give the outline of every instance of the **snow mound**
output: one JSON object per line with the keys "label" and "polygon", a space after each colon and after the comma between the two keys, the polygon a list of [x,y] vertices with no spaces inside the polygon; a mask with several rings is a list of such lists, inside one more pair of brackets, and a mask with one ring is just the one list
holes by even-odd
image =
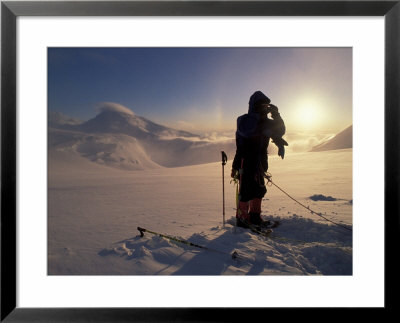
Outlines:
{"label": "snow mound", "polygon": [[311,196],[308,198],[314,201],[337,201],[337,198],[335,198],[331,196],[326,196],[322,194],[316,194]]}
{"label": "snow mound", "polygon": [[143,237],[138,236],[121,241],[100,251],[98,255],[102,257],[122,257],[132,262],[135,274],[142,275],[288,275],[352,275],[352,240],[351,233],[344,232],[343,228],[326,224],[322,224],[309,219],[303,219],[296,216],[288,218],[277,218],[281,223],[268,238],[256,234],[247,229],[233,227],[234,218],[230,219],[224,227],[218,226],[192,235],[185,240],[202,248],[146,233]]}

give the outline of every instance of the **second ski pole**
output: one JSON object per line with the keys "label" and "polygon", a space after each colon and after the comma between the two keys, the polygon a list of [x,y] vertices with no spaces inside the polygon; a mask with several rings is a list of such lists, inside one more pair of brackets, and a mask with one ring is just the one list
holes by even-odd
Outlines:
{"label": "second ski pole", "polygon": [[235,250],[234,250],[232,254],[227,253],[219,250],[196,244],[186,240],[180,239],[176,237],[156,232],[140,227],[137,227],[137,230],[140,232],[140,236],[143,237],[145,232],[164,238],[180,243],[190,246],[198,248],[217,253],[221,254],[228,255],[233,259],[236,259],[240,257],[239,253]]}
{"label": "second ski pole", "polygon": [[225,226],[225,197],[224,180],[224,167],[226,164],[227,160],[227,156],[225,152],[223,151],[221,151],[222,159],[222,182],[223,200],[223,226]]}

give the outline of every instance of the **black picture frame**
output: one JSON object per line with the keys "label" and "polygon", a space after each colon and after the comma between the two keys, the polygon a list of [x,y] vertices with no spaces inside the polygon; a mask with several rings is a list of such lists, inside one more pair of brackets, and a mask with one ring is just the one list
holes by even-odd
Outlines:
{"label": "black picture frame", "polygon": [[[380,316],[383,310],[396,310],[396,301],[391,291],[400,285],[394,262],[398,254],[399,238],[399,166],[400,54],[400,1],[265,1],[89,1],[67,2],[61,1],[2,1],[1,6],[1,296],[1,322],[87,322],[91,321],[108,322],[157,322],[224,321],[231,322],[243,320],[242,315],[254,318],[271,318],[271,314],[279,313],[278,318],[283,319],[287,309],[283,308],[278,309],[186,308],[56,308],[19,308],[15,305],[17,301],[16,260],[17,183],[16,126],[16,81],[16,20],[18,16],[384,16],[385,22],[385,112],[385,167],[385,309],[375,309]],[[373,165],[371,165],[371,183],[373,183]],[[334,311],[330,310],[330,315],[336,315]]]}

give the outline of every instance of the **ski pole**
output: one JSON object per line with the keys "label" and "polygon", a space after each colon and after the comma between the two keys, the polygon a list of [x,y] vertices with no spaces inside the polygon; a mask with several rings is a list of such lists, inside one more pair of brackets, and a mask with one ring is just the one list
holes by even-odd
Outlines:
{"label": "ski pole", "polygon": [[222,159],[222,179],[223,197],[223,226],[225,226],[225,197],[224,180],[224,167],[227,161],[227,156],[225,152],[223,151],[221,151]]}
{"label": "ski pole", "polygon": [[240,203],[241,198],[242,184],[243,166],[244,162],[244,158],[241,158],[241,168],[239,170],[239,187],[238,191],[237,208],[237,212],[240,216],[239,202]]}
{"label": "ski pole", "polygon": [[235,259],[239,258],[239,254],[236,250],[231,254],[218,250],[209,248],[201,245],[196,244],[186,240],[179,239],[175,237],[152,231],[149,230],[141,227],[137,227],[138,231],[140,232],[140,236],[143,237],[145,232],[161,237],[166,238],[170,240],[184,244],[198,248],[204,249],[209,251],[231,256],[232,259]]}
{"label": "ski pole", "polygon": [[165,238],[181,243],[199,248],[206,249],[208,250],[208,248],[200,245],[198,245],[188,241],[179,239],[175,237],[159,233],[151,231],[141,227],[137,227],[137,228],[142,238],[144,236],[144,232],[146,232]]}

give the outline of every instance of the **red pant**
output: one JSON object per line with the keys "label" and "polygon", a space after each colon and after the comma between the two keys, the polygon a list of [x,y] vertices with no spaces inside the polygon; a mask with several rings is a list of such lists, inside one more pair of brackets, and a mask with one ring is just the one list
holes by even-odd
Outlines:
{"label": "red pant", "polygon": [[237,216],[247,220],[249,219],[249,213],[256,213],[260,214],[261,212],[261,206],[262,200],[261,198],[257,198],[255,199],[248,201],[250,202],[245,202],[239,201],[238,212]]}

